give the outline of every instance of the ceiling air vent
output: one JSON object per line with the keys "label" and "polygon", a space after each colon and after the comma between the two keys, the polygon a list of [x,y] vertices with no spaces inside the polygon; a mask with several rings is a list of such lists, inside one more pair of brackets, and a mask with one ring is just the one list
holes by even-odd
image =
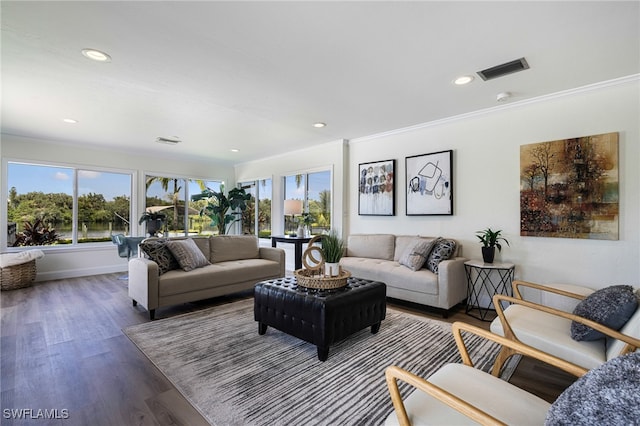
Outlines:
{"label": "ceiling air vent", "polygon": [[478,75],[485,81],[497,78],[509,74],[529,69],[529,65],[524,57],[519,59],[512,61],[499,65],[477,72]]}
{"label": "ceiling air vent", "polygon": [[165,144],[174,145],[175,145],[181,142],[181,140],[177,137],[170,138],[158,137],[156,140],[156,142]]}

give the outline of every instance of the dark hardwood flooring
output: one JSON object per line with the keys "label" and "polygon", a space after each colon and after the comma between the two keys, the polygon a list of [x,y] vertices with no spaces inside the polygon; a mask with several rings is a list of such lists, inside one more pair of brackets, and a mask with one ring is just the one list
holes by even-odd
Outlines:
{"label": "dark hardwood flooring", "polygon": [[[133,308],[127,293],[127,281],[120,273],[36,283],[29,288],[0,292],[1,318],[1,425],[39,424],[47,425],[207,425],[206,421],[122,332],[123,328],[148,321],[148,313],[140,307]],[[574,379],[545,366],[525,359],[520,364],[511,381],[551,401]],[[249,292],[236,295],[159,309],[156,317],[164,318],[253,296]],[[487,328],[488,324],[466,315],[462,307],[451,314],[447,321],[467,321]],[[435,319],[442,319],[440,314],[390,302],[389,306]],[[8,410],[16,410],[30,419],[12,419]],[[56,418],[49,419],[39,410],[46,410]]]}

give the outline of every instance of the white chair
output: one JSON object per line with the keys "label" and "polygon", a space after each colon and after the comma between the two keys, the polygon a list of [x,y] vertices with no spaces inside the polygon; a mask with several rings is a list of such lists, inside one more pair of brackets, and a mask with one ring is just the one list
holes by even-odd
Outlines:
{"label": "white chair", "polygon": [[[640,345],[640,307],[621,329],[617,331],[598,323],[570,313],[577,303],[595,290],[584,287],[567,285],[543,285],[521,281],[513,281],[513,297],[498,295],[494,296],[493,303],[498,315],[490,325],[490,330],[494,333],[525,344],[552,355],[569,361],[588,369],[592,369],[619,355],[635,351]],[[556,303],[561,309],[524,300],[520,291],[520,287],[527,287],[541,291],[543,295],[553,295],[566,299]],[[571,321],[579,322],[603,333],[608,338],[592,341],[578,341],[571,339]],[[491,374],[498,376],[507,358],[519,352],[508,347],[502,347]],[[505,308],[501,307],[504,302],[511,303]],[[542,299],[546,301],[551,297],[546,296]]]}
{"label": "white chair", "polygon": [[[587,370],[574,364],[539,351],[521,343],[493,334],[486,330],[460,322],[452,324],[453,333],[464,364],[446,364],[426,380],[396,366],[388,367],[385,372],[386,380],[393,404],[394,410],[386,420],[386,425],[422,425],[505,424],[520,425],[531,424],[542,425],[551,406],[548,402],[490,374],[474,368],[462,336],[461,331],[473,333],[560,368],[577,377],[584,375]],[[417,389],[403,400],[398,387],[398,380],[405,381]]]}

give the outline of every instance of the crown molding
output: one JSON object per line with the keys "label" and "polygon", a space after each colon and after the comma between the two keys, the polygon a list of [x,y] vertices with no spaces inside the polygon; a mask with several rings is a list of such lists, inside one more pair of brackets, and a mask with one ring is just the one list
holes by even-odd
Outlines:
{"label": "crown molding", "polygon": [[640,74],[634,74],[628,76],[596,83],[562,91],[494,107],[479,110],[468,113],[458,115],[419,124],[361,137],[349,140],[349,144],[357,143],[404,133],[427,128],[436,127],[441,125],[490,114],[496,112],[549,101],[555,99],[567,97],[595,91],[607,88],[640,82]]}

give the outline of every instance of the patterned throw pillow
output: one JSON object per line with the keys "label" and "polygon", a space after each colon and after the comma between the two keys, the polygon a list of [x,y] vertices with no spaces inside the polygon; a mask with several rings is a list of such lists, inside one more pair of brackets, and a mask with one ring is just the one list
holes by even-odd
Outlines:
{"label": "patterned throw pillow", "polygon": [[440,238],[438,238],[435,243],[435,244],[428,257],[427,262],[427,268],[432,272],[437,274],[438,272],[439,263],[443,261],[451,258],[454,253],[456,249],[456,241]]}
{"label": "patterned throw pillow", "polygon": [[173,240],[167,241],[167,246],[178,262],[183,270],[187,272],[210,264],[210,263],[192,239],[186,239],[182,240]]}
{"label": "patterned throw pillow", "polygon": [[151,240],[143,241],[139,247],[149,258],[151,260],[158,264],[159,268],[159,274],[161,275],[170,270],[179,269],[180,265],[166,245],[167,241],[168,240],[162,239]]}
{"label": "patterned throw pillow", "polygon": [[[615,330],[621,329],[635,312],[638,306],[638,302],[633,287],[626,285],[616,285],[597,290],[588,296],[579,303],[575,308],[573,312],[574,314],[597,322]],[[578,322],[572,322],[571,327],[571,336],[574,340],[581,341],[588,341],[601,339],[606,337],[604,334]]]}
{"label": "patterned throw pillow", "polygon": [[437,240],[433,239],[415,238],[405,249],[399,261],[399,263],[414,271],[420,270],[425,263],[430,252]]}
{"label": "patterned throw pillow", "polygon": [[640,417],[640,367],[640,352],[635,352],[630,354],[617,357],[588,372],[565,390],[550,407],[544,425],[628,425],[637,424]]}

